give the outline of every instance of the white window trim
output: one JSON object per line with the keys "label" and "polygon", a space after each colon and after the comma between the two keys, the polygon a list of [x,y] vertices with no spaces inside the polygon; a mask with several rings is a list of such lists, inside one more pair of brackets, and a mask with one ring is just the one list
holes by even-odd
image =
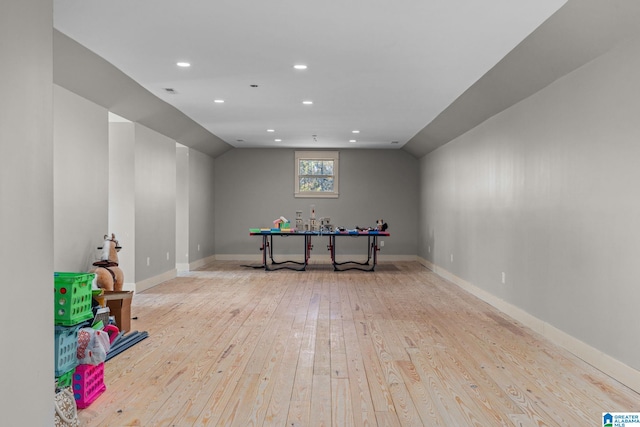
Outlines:
{"label": "white window trim", "polygon": [[[295,185],[294,197],[299,198],[339,198],[339,151],[295,151]],[[332,160],[334,163],[334,192],[301,192],[299,182],[299,159],[310,160]]]}

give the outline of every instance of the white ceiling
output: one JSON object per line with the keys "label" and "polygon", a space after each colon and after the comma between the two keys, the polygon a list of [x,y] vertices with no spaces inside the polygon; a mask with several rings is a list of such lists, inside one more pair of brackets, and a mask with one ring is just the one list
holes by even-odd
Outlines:
{"label": "white ceiling", "polygon": [[[89,1],[85,0],[54,0],[54,27],[105,59],[150,91],[232,146],[241,147],[350,148],[400,148],[454,101],[563,4],[565,0],[516,1],[512,0],[400,0],[390,1],[374,0],[328,1],[290,0],[273,1],[255,0],[218,1],[132,0]],[[299,62],[309,66],[304,72],[292,69]],[[191,68],[176,67],[178,61],[191,62]],[[312,100],[314,105],[303,105],[302,100]],[[166,88],[173,88],[177,94],[167,94]],[[214,99],[224,99],[224,104],[214,103]]]}

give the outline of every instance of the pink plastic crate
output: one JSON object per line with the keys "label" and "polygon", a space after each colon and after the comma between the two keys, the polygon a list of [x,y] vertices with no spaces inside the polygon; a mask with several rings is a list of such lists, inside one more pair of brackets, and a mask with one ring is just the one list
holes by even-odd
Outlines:
{"label": "pink plastic crate", "polygon": [[77,366],[73,375],[72,387],[77,406],[82,409],[87,407],[107,389],[104,383],[104,363],[96,365],[81,364]]}

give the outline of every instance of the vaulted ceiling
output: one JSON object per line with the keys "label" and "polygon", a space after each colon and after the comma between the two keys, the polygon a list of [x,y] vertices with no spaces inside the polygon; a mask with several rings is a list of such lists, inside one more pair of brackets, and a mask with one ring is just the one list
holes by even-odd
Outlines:
{"label": "vaulted ceiling", "polygon": [[[307,0],[286,0],[275,2],[248,0],[230,2],[154,0],[91,2],[84,0],[54,0],[54,81],[82,93],[124,117],[174,132],[178,141],[213,155],[231,147],[375,148],[403,148],[420,157],[604,52],[621,36],[620,21],[633,21],[624,10],[634,3],[618,0],[619,8],[598,0],[543,0],[520,2],[509,0],[472,1],[368,0],[311,2]],[[141,101],[131,99],[142,88],[148,97],[165,104],[163,113],[155,113]],[[135,83],[115,83],[114,76],[121,73]],[[87,62],[77,59],[89,50],[95,58]],[[176,115],[182,118],[171,125]],[[191,64],[181,68],[179,62]]]}

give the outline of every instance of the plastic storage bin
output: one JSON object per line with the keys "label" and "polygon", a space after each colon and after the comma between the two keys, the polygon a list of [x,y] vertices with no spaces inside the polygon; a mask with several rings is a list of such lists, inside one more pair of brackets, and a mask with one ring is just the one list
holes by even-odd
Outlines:
{"label": "plastic storage bin", "polygon": [[87,407],[107,389],[104,383],[104,362],[96,365],[81,364],[77,366],[73,375],[72,388],[77,407],[82,409]]}
{"label": "plastic storage bin", "polygon": [[74,369],[73,369],[59,376],[56,380],[56,387],[62,389],[62,388],[71,387],[73,379]]}
{"label": "plastic storage bin", "polygon": [[58,377],[74,369],[78,365],[77,350],[78,343],[77,338],[77,333],[79,326],[66,327],[62,326],[55,326],[55,376]]}
{"label": "plastic storage bin", "polygon": [[92,292],[91,287],[95,274],[91,273],[78,273],[54,272],[54,325],[72,326],[80,323],[93,317],[92,308]]}

